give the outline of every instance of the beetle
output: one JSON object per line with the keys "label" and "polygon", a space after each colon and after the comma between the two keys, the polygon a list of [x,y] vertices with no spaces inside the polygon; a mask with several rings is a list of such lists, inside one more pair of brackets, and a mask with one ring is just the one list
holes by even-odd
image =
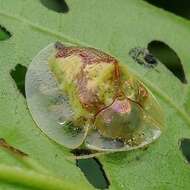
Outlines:
{"label": "beetle", "polygon": [[26,75],[26,83],[25,81],[27,103],[32,116],[40,129],[50,138],[60,144],[70,149],[74,149],[84,147],[90,150],[109,152],[126,151],[142,147],[151,143],[160,136],[163,123],[163,112],[158,102],[151,92],[138,77],[129,72],[126,64],[121,63],[114,57],[100,50],[89,47],[80,47],[71,45],[67,45],[60,43],[51,44],[44,49],[35,57],[30,65]]}

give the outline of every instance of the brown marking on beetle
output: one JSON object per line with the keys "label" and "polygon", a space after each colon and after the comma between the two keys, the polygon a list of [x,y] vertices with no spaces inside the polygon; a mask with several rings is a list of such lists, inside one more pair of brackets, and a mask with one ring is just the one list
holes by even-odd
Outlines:
{"label": "brown marking on beetle", "polygon": [[113,62],[115,69],[114,67],[115,76],[115,80],[119,80],[120,78],[120,72],[119,65],[117,60],[115,60],[114,63]]}
{"label": "brown marking on beetle", "polygon": [[8,151],[9,152],[14,154],[18,156],[23,156],[21,157],[25,156],[27,156],[29,155],[20,150],[16,148],[15,148],[7,143],[5,139],[1,138],[0,139],[0,147],[1,147]]}
{"label": "brown marking on beetle", "polygon": [[[135,95],[135,99],[137,100],[134,100],[129,97],[126,98],[133,102],[137,104],[143,109],[144,104],[149,95],[148,91],[146,89],[142,84],[138,83],[137,92]],[[127,87],[133,86],[133,80],[132,82],[130,78],[129,80],[123,82],[127,85]]]}
{"label": "brown marking on beetle", "polygon": [[118,61],[114,58],[109,55],[97,50],[93,48],[83,48],[71,47],[68,47],[61,49],[57,52],[56,57],[64,57],[64,58],[68,57],[72,55],[76,55],[81,57],[83,64],[83,65],[80,71],[76,76],[76,84],[79,96],[79,100],[81,103],[82,107],[89,111],[98,110],[95,114],[97,113],[105,107],[105,105],[102,101],[101,103],[98,96],[97,97],[96,89],[87,89],[87,81],[88,83],[87,73],[84,71],[86,66],[89,65],[94,64],[98,64],[102,62],[110,64],[114,64],[114,72],[113,74],[116,88],[118,88],[114,91],[116,92],[114,99],[119,95],[119,97],[121,93],[119,89],[119,85],[120,73]]}
{"label": "brown marking on beetle", "polygon": [[[138,87],[135,101],[126,96],[122,88],[121,87],[121,79],[120,75],[121,75],[118,61],[113,57],[100,51],[93,48],[86,48],[70,47],[66,47],[58,50],[56,57],[61,57],[65,58],[71,56],[75,56],[75,55],[81,58],[82,63],[83,63],[79,73],[75,76],[75,81],[77,88],[79,100],[81,104],[82,107],[92,113],[93,113],[93,115],[91,119],[93,124],[94,123],[99,113],[102,112],[113,105],[117,101],[121,101],[126,100],[125,105],[116,105],[121,112],[128,113],[131,111],[131,102],[133,102],[143,109],[143,104],[144,100],[148,97],[148,92],[141,84],[136,87]],[[87,84],[89,80],[88,76],[88,72],[84,69],[89,65],[96,64],[100,64],[98,63],[112,64],[114,65],[114,69],[112,74],[113,78],[112,79],[114,83],[114,94],[112,98],[112,102],[108,105],[105,105],[104,102],[101,102],[97,94],[97,90],[95,89],[89,89],[87,88]],[[134,145],[138,144],[136,139],[131,137],[130,142],[126,142],[129,144]],[[120,136],[117,138],[121,138]],[[131,86],[133,85],[132,83]]]}
{"label": "brown marking on beetle", "polygon": [[111,63],[115,63],[113,62],[118,61],[113,57],[111,57],[111,56],[93,48],[86,48],[70,47],[66,47],[62,49],[58,49],[58,51],[55,56],[57,57],[55,58],[61,58],[61,57],[65,58],[70,56],[72,55],[76,55],[81,57],[84,63],[88,64],[101,63],[99,62]]}
{"label": "brown marking on beetle", "polygon": [[87,80],[86,73],[84,71],[85,64],[83,64],[83,67],[82,67],[80,72],[77,74],[76,79],[77,88],[79,96],[79,100],[83,108],[84,108],[89,111],[92,111],[96,109],[100,109],[100,107],[104,106],[103,103],[101,103],[97,95],[94,91],[87,89],[87,84],[88,78]]}
{"label": "brown marking on beetle", "polygon": [[143,109],[143,107],[139,102],[127,97],[127,99],[136,104],[141,108]]}
{"label": "brown marking on beetle", "polygon": [[[61,49],[57,52],[56,57],[64,57],[64,58],[68,57],[72,55],[76,55],[81,57],[83,63],[84,63],[80,71],[77,75],[76,78],[76,82],[79,95],[79,100],[83,108],[87,110],[92,112],[97,111],[94,113],[94,117],[93,121],[94,121],[97,115],[102,111],[106,109],[114,103],[117,98],[122,99],[126,98],[127,99],[137,104],[142,107],[142,105],[137,101],[132,100],[126,97],[125,96],[124,92],[120,88],[121,84],[120,77],[120,69],[118,61],[113,57],[101,51],[97,50],[93,48],[85,48],[71,47],[67,47]],[[88,74],[84,72],[86,66],[92,64],[97,64],[99,63],[102,62],[115,65],[114,66],[114,73],[113,73],[115,84],[115,95],[114,95],[112,103],[106,106],[103,102],[100,102],[95,90],[87,89],[87,85],[88,79],[86,76]],[[140,94],[138,95],[141,95],[141,91]]]}
{"label": "brown marking on beetle", "polygon": [[148,98],[148,94],[149,95],[147,90],[140,84],[139,88],[138,86],[138,91],[137,95],[136,99],[137,97],[137,103],[142,106],[140,107],[143,107],[143,104],[146,102],[144,101]]}
{"label": "brown marking on beetle", "polygon": [[115,98],[110,104],[98,110],[95,114],[93,120],[93,122],[95,122],[97,115],[101,112],[105,110],[112,105],[115,101]]}

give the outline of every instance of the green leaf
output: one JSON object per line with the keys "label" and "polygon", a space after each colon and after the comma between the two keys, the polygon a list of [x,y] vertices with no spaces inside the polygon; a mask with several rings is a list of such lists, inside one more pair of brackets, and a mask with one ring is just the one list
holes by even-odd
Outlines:
{"label": "green leaf", "polygon": [[[75,162],[67,159],[71,154],[69,150],[56,144],[46,137],[36,126],[27,108],[26,100],[18,90],[14,81],[10,76],[10,72],[18,64],[28,66],[33,58],[40,50],[50,43],[58,40],[71,43],[82,46],[91,46],[107,52],[118,58],[122,62],[128,65],[129,70],[137,75],[152,91],[157,98],[163,109],[165,114],[165,126],[163,129],[163,133],[159,139],[145,150],[138,150],[129,152],[117,153],[101,156],[100,160],[109,179],[110,183],[110,189],[130,189],[134,190],[161,189],[189,189],[190,169],[181,152],[179,146],[179,140],[182,138],[190,138],[190,122],[188,105],[190,101],[190,95],[189,84],[183,84],[168,70],[161,64],[158,65],[157,70],[149,70],[135,63],[128,55],[130,49],[136,47],[146,47],[148,43],[154,40],[158,40],[162,41],[174,49],[181,60],[188,81],[190,73],[189,66],[190,33],[189,32],[190,22],[139,0],[120,0],[116,1],[112,0],[108,1],[82,0],[84,1],[67,0],[67,4],[70,10],[66,13],[58,13],[45,7],[40,1],[18,0],[13,1],[9,0],[0,0],[0,24],[13,35],[8,40],[0,41],[0,137],[5,139],[10,144],[20,149],[29,155],[27,158],[33,160],[27,165],[20,157],[15,160],[12,154],[8,154],[2,150],[0,153],[1,162],[0,169],[0,186],[4,189],[21,189],[36,188],[47,189],[44,183],[46,180],[50,184],[48,189],[67,189],[68,184],[72,190],[74,183],[76,189],[92,189],[79,169],[75,166]],[[16,174],[18,168],[20,173]],[[56,177],[58,182],[54,181]]]}

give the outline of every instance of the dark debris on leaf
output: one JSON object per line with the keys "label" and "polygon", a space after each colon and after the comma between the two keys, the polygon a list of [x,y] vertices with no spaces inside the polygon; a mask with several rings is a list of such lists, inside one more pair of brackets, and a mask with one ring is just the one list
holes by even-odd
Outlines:
{"label": "dark debris on leaf", "polygon": [[12,154],[16,155],[17,156],[23,156],[21,157],[25,156],[29,156],[27,154],[20,150],[14,147],[7,143],[5,139],[1,138],[0,139],[0,147],[4,148],[4,149]]}
{"label": "dark debris on leaf", "polygon": [[149,49],[138,47],[134,47],[136,48],[132,48],[129,52],[129,56],[137,63],[144,66],[144,67],[149,68],[155,68],[157,66],[158,62],[156,58],[147,50]]}

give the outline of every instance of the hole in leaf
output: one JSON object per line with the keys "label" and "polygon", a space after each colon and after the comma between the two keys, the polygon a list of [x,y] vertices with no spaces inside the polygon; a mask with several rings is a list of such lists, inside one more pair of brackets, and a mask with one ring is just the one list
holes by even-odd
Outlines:
{"label": "hole in leaf", "polygon": [[190,1],[188,0],[172,0],[172,3],[171,1],[163,0],[155,1],[157,0],[144,0],[151,4],[156,6],[160,8],[162,8],[173,13],[188,19],[190,19]]}
{"label": "hole in leaf", "polygon": [[17,64],[15,68],[14,69],[10,71],[10,74],[13,79],[15,82],[17,87],[21,94],[25,97],[25,77],[27,69],[26,67],[20,64]]}
{"label": "hole in leaf", "polygon": [[109,182],[107,178],[104,170],[101,163],[95,158],[90,158],[86,159],[80,159],[76,161],[76,164],[81,170],[84,174],[88,181],[96,188],[101,189],[105,189],[109,187]]}
{"label": "hole in leaf", "polygon": [[6,40],[10,38],[11,37],[11,33],[10,32],[5,29],[7,28],[5,28],[0,25],[0,41]]}
{"label": "hole in leaf", "polygon": [[153,41],[148,44],[148,49],[152,55],[153,54],[157,59],[159,59],[161,63],[163,63],[174,75],[183,83],[187,83],[187,82],[184,70],[180,60],[178,56],[174,50],[164,43],[160,41]]}
{"label": "hole in leaf", "polygon": [[49,9],[50,9],[56,12],[63,13],[67,13],[69,10],[69,8],[66,2],[64,1],[66,0],[40,0],[43,5]]}
{"label": "hole in leaf", "polygon": [[190,139],[188,138],[184,138],[180,140],[180,149],[184,157],[185,157],[189,164],[190,162]]}

